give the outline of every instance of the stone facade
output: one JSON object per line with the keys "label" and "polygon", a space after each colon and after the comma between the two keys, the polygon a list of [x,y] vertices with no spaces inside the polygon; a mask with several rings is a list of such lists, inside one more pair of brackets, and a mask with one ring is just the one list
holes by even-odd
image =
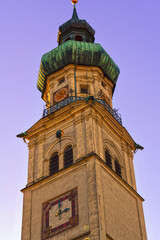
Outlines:
{"label": "stone facade", "polygon": [[[43,98],[46,102],[48,106],[52,106],[53,104],[53,93],[65,86],[68,85],[69,89],[71,90],[69,95],[74,97],[75,93],[75,71],[76,71],[76,84],[77,96],[85,97],[88,96],[92,95],[96,98],[101,98],[100,96],[101,92],[103,92],[105,96],[106,96],[111,107],[112,107],[112,101],[113,83],[106,77],[101,69],[97,67],[80,66],[76,66],[76,70],[74,65],[70,64],[71,65],[68,65],[62,69],[52,74],[47,77],[45,90],[43,94]],[[85,94],[81,93],[81,87],[88,87],[88,93]],[[63,78],[65,82],[60,83],[60,82]]]}
{"label": "stone facade", "polygon": [[[41,119],[27,131],[28,146],[29,150],[28,179],[27,186],[22,191],[24,195],[23,209],[22,240],[38,240],[42,239],[42,205],[46,202],[59,196],[75,188],[78,190],[78,202],[79,224],[48,239],[53,240],[89,239],[94,240],[147,240],[142,205],[143,199],[137,194],[133,164],[133,159],[134,141],[124,127],[118,123],[102,104],[89,100],[90,101],[83,100],[71,103],[46,117]],[[107,88],[103,90],[110,101],[112,107],[112,97],[113,85],[106,77],[104,78],[100,69],[92,67],[88,68],[77,65],[76,75],[77,83],[77,92],[81,97],[80,86],[81,83],[88,85],[90,90],[89,95],[97,97],[100,89],[105,87],[101,86],[102,80]],[[64,85],[68,84],[70,89],[75,89],[74,78],[74,66],[70,65],[58,72],[48,76],[47,86],[43,96],[47,103],[52,106],[53,94],[59,86],[59,79],[65,77],[65,81]],[[59,171],[53,175],[49,175],[49,163],[53,152],[57,152],[59,157]],[[72,146],[73,152],[73,165],[64,169],[64,151],[68,145]],[[112,170],[106,165],[105,154],[105,149],[108,149],[111,155],[112,165]],[[117,158],[121,167],[122,177],[117,176],[114,162]],[[63,130],[64,134],[59,140],[56,136],[57,130]]]}

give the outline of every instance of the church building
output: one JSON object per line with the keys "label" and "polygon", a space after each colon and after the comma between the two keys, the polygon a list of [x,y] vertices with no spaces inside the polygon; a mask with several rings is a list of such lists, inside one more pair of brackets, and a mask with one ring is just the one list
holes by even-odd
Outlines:
{"label": "church building", "polygon": [[22,189],[23,199],[22,240],[147,240],[143,210],[142,204],[144,200],[137,192],[133,162],[134,151],[143,148],[135,142],[123,125],[121,117],[113,107],[112,98],[120,71],[116,64],[100,44],[95,43],[95,31],[86,20],[81,20],[77,13],[76,6],[77,0],[72,0],[74,8],[72,18],[59,27],[58,34],[58,46],[42,56],[37,84],[38,89],[42,94],[42,98],[46,104],[42,118],[26,131],[16,136],[28,142],[29,155],[28,164],[28,174],[27,185]]}

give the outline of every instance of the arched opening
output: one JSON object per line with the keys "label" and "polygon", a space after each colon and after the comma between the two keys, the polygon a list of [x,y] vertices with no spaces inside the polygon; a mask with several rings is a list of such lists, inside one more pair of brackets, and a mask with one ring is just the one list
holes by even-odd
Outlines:
{"label": "arched opening", "polygon": [[71,145],[67,147],[64,152],[64,168],[66,168],[72,165],[73,163],[73,150]]}
{"label": "arched opening", "polygon": [[57,152],[53,154],[50,159],[49,166],[49,174],[52,175],[58,172],[59,170],[59,157]]}
{"label": "arched opening", "polygon": [[115,159],[115,170],[116,174],[120,176],[121,178],[122,176],[121,167],[117,159]]}
{"label": "arched opening", "polygon": [[76,35],[75,38],[76,41],[83,41],[83,40],[82,36],[78,35]]}
{"label": "arched opening", "polygon": [[105,158],[107,166],[111,168],[112,170],[112,161],[111,156],[108,150],[106,148],[105,153]]}

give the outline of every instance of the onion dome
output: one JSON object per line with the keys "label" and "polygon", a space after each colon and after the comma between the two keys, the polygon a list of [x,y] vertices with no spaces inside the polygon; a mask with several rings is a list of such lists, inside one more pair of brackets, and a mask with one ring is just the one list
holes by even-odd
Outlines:
{"label": "onion dome", "polygon": [[106,77],[111,80],[114,85],[114,90],[120,71],[116,64],[102,47],[98,44],[94,43],[94,36],[95,32],[93,28],[84,20],[79,20],[77,12],[75,6],[77,0],[72,0],[74,7],[72,18],[68,21],[59,27],[58,40],[59,46],[47,53],[42,56],[41,62],[37,84],[38,89],[43,93],[45,89],[47,76],[57,71],[70,64],[90,66],[100,67]]}
{"label": "onion dome", "polygon": [[94,40],[95,30],[88,24],[86,20],[81,20],[79,19],[74,3],[74,8],[72,18],[68,21],[59,27],[57,43],[60,45],[65,42],[69,40],[74,40],[86,42],[94,42]]}
{"label": "onion dome", "polygon": [[82,65],[89,66],[93,66],[100,67],[104,74],[105,75],[111,80],[115,87],[119,74],[120,70],[116,64],[107,53],[101,46],[100,44],[86,42],[82,42],[73,40],[69,40],[58,47],[43,55],[41,61],[37,85],[38,89],[43,93],[43,92],[45,88],[45,83],[47,76],[53,73],[70,64]]}

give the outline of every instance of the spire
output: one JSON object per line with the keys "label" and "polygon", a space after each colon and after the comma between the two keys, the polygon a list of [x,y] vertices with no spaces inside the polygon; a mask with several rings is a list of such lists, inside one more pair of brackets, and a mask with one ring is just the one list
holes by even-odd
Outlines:
{"label": "spire", "polygon": [[75,5],[74,3],[74,8],[73,12],[72,19],[77,20],[75,19],[79,19],[76,9]]}
{"label": "spire", "polygon": [[79,19],[76,9],[76,5],[78,1],[79,0],[71,0],[71,1],[74,6],[73,11],[72,18],[68,20],[68,21],[61,25],[60,25],[58,33],[58,37],[57,42],[58,40],[58,45],[60,45],[63,43],[64,43],[69,40],[81,41],[90,42],[94,43],[94,38],[95,32],[93,28],[86,22],[86,20]]}
{"label": "spire", "polygon": [[72,19],[75,19],[73,20],[79,19],[78,16],[76,9],[76,6],[77,0],[72,0],[72,4],[74,4],[73,15],[72,14]]}

